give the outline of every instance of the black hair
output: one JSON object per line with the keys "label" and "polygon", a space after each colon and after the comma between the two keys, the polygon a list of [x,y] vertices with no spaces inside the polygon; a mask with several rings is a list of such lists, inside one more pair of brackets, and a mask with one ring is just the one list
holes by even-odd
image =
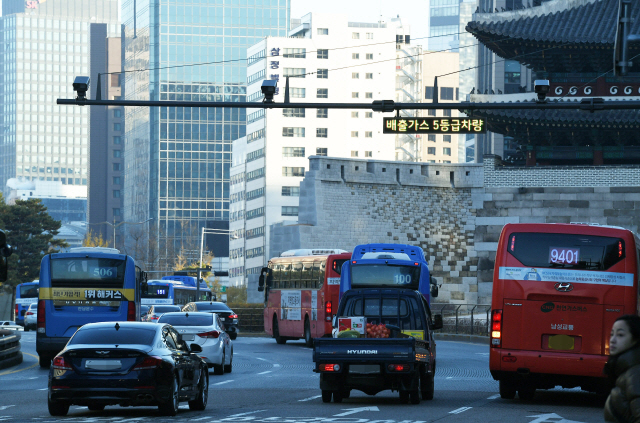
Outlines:
{"label": "black hair", "polygon": [[626,322],[630,332],[633,338],[634,342],[640,341],[640,316],[628,314],[617,318],[616,321],[622,321]]}

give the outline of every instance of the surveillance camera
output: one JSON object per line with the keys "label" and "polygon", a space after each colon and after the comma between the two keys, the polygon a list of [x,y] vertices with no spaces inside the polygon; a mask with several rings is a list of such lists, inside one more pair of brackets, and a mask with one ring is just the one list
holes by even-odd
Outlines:
{"label": "surveillance camera", "polygon": [[90,78],[87,76],[77,76],[73,83],[73,88],[77,93],[77,100],[86,100],[86,94],[89,88],[90,82]]}
{"label": "surveillance camera", "polygon": [[265,97],[263,101],[266,103],[273,103],[273,99],[277,89],[277,80],[264,80],[261,87],[261,90]]}
{"label": "surveillance camera", "polygon": [[550,88],[549,80],[535,80],[534,83],[534,90],[538,97],[538,101],[543,102],[546,98],[546,94],[549,92]]}

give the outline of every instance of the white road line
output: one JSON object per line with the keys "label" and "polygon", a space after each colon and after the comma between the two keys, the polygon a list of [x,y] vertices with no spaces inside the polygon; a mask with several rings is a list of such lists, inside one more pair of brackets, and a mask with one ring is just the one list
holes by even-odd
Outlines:
{"label": "white road line", "polygon": [[262,375],[265,374],[273,372],[271,371],[266,371],[264,372],[258,373],[258,375]]}
{"label": "white road line", "polygon": [[276,364],[278,363],[274,364],[273,363],[273,367],[281,367],[280,364]]}
{"label": "white road line", "polygon": [[316,399],[322,397],[322,395],[317,395],[319,396],[314,396],[309,398],[298,400],[300,402],[308,401]]}
{"label": "white road line", "polygon": [[256,359],[263,361],[269,361],[267,359],[261,358],[256,357]]}
{"label": "white road line", "polygon": [[460,408],[449,412],[449,414],[459,414],[466,411],[470,410],[473,407],[462,407]]}
{"label": "white road line", "polygon": [[446,379],[452,379],[452,377],[446,377]]}
{"label": "white road line", "polygon": [[242,413],[229,416],[227,417],[238,417],[247,415],[252,414],[258,413],[264,411],[268,411],[265,409],[263,410],[258,410],[250,412]]}
{"label": "white road line", "polygon": [[229,383],[234,381],[232,380],[226,380],[228,381],[217,382],[219,383],[215,383],[212,385],[219,385]]}
{"label": "white road line", "polygon": [[0,410],[5,410],[11,407],[13,407],[16,405],[7,405],[5,406],[0,406]]}
{"label": "white road line", "polygon": [[40,389],[36,389],[40,391],[45,391],[49,389],[47,388],[42,388]]}
{"label": "white road line", "polygon": [[495,399],[500,398],[500,394],[496,394],[496,395],[491,396],[486,399],[492,400]]}

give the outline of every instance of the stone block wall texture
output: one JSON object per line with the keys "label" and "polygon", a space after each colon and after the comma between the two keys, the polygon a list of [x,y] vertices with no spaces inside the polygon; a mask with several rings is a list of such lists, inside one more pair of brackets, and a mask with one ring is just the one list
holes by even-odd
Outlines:
{"label": "stone block wall texture", "polygon": [[[432,274],[442,284],[437,302],[460,304],[490,304],[496,251],[500,233],[505,223],[562,223],[581,222],[593,224],[620,226],[637,232],[640,222],[640,167],[593,167],[585,169],[543,167],[519,169],[502,167],[499,156],[485,156],[483,164],[429,164],[356,160],[312,157],[309,170],[302,181],[298,225],[273,226],[271,230],[271,248],[274,253],[291,248],[340,248],[351,251],[357,244],[377,242],[403,243],[421,246],[427,257]],[[509,180],[501,181],[505,174]]]}

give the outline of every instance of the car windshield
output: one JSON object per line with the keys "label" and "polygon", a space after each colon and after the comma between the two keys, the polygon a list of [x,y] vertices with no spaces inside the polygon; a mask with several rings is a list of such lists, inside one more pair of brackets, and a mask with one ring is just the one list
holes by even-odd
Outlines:
{"label": "car windshield", "polygon": [[122,346],[127,344],[152,345],[155,337],[156,331],[151,329],[137,328],[126,328],[120,327],[116,331],[116,327],[103,327],[99,328],[87,328],[78,330],[70,340],[68,345],[87,344],[116,344]]}
{"label": "car windshield", "polygon": [[209,326],[213,325],[213,314],[206,316],[198,316],[186,314],[178,315],[168,315],[164,314],[158,321],[160,323],[167,323],[173,326]]}
{"label": "car windshield", "polygon": [[199,311],[208,310],[230,311],[230,308],[224,304],[220,303],[197,303],[197,308]]}
{"label": "car windshield", "polygon": [[178,306],[155,306],[153,310],[155,314],[156,313],[163,313],[176,311],[180,311],[180,307]]}

